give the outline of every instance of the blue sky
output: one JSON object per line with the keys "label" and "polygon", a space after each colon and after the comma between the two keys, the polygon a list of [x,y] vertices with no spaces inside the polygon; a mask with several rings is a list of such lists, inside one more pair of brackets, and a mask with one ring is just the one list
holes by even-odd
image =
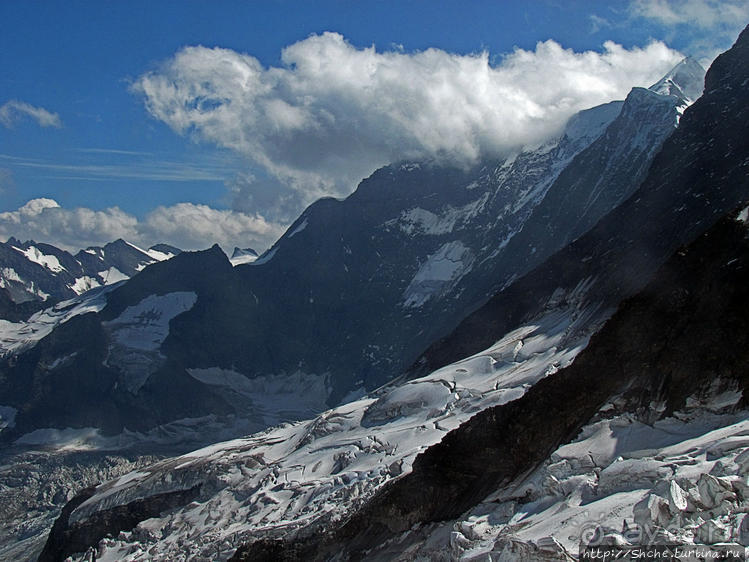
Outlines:
{"label": "blue sky", "polygon": [[[729,45],[749,18],[748,1],[668,0],[625,2],[544,1],[216,2],[172,1],[22,2],[0,1],[0,238],[16,235],[76,248],[124,236],[143,244],[168,242],[192,249],[213,244],[268,247],[305,205],[321,195],[345,196],[373,169],[394,159],[439,156],[466,163],[493,151],[499,154],[550,135],[575,110],[625,95],[629,88],[656,75],[683,54],[693,54],[706,63]],[[523,107],[504,114],[496,106],[502,95],[522,96]],[[480,83],[480,92],[465,92]]]}

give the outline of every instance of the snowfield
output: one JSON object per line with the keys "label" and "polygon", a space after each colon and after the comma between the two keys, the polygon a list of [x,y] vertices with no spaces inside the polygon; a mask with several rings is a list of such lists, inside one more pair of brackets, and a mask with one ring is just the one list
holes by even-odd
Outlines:
{"label": "snowfield", "polygon": [[116,365],[122,374],[119,380],[134,395],[160,365],[161,355],[159,349],[169,333],[169,323],[176,316],[191,309],[197,301],[197,294],[193,292],[176,292],[163,295],[150,295],[136,305],[128,307],[115,319],[101,324],[110,332],[111,340],[107,362]]}
{"label": "snowfield", "polygon": [[458,240],[444,244],[433,254],[428,256],[404,292],[404,307],[417,307],[421,306],[434,295],[446,291],[453,286],[469,271],[475,258],[471,250]]}
{"label": "snowfield", "polygon": [[[580,304],[583,295],[572,294],[564,308],[553,308],[537,321],[513,331],[484,352],[438,370],[428,376],[382,390],[369,397],[329,410],[309,421],[281,425],[252,436],[221,443],[165,461],[121,479],[100,485],[94,495],[72,512],[70,522],[80,521],[94,513],[160,493],[187,490],[200,485],[199,499],[171,513],[142,522],[135,530],[101,542],[96,560],[170,560],[227,559],[242,541],[263,535],[280,535],[318,519],[336,520],[368,498],[386,482],[409,472],[415,456],[480,410],[518,398],[538,380],[569,364],[610,311]],[[192,373],[218,383],[229,382],[224,372]]]}
{"label": "snowfield", "polygon": [[514,560],[531,562],[539,559],[570,560],[577,556],[581,543],[598,545],[739,543],[745,546],[749,543],[749,520],[744,521],[749,505],[749,424],[747,411],[724,414],[714,413],[712,404],[700,404],[648,426],[627,414],[587,425],[574,442],[559,447],[544,464],[525,479],[495,493],[460,519],[432,527],[412,545],[413,552],[434,559],[443,559],[436,547],[447,549],[451,560]]}
{"label": "snowfield", "polygon": [[54,273],[58,273],[65,270],[65,269],[60,263],[57,257],[43,254],[39,249],[34,246],[31,246],[25,250],[21,248],[14,247],[12,248],[25,256],[30,261],[48,269]]}
{"label": "snowfield", "polygon": [[[313,522],[329,528],[372,497],[384,484],[409,473],[416,456],[479,411],[517,399],[537,382],[570,364],[611,311],[585,304],[589,279],[567,295],[554,294],[541,318],[509,333],[485,351],[412,381],[401,381],[360,400],[329,410],[308,421],[280,425],[249,437],[223,442],[147,467],[98,486],[94,494],[71,513],[71,524],[103,511],[163,493],[199,490],[193,502],[140,523],[134,530],[101,540],[96,549],[96,560],[227,560],[242,543],[260,538],[285,536]],[[630,414],[617,414],[617,398],[603,407],[574,440],[557,448],[545,462],[509,485],[497,490],[457,520],[425,525],[392,539],[394,552],[401,552],[404,559],[441,560],[573,560],[585,544],[622,545],[658,542],[694,544],[749,543],[749,412],[734,410],[742,395],[736,388],[717,380],[709,393],[691,398],[683,410],[654,423]],[[236,373],[206,369],[192,374],[213,385],[232,385]],[[662,411],[662,404],[651,404],[654,413]]]}
{"label": "snowfield", "polygon": [[103,288],[97,288],[87,292],[83,296],[62,302],[32,315],[27,321],[15,323],[0,319],[0,356],[10,353],[18,353],[24,349],[30,348],[47,335],[57,326],[76,316],[92,312],[100,312],[106,304],[106,294],[118,285],[114,284]]}

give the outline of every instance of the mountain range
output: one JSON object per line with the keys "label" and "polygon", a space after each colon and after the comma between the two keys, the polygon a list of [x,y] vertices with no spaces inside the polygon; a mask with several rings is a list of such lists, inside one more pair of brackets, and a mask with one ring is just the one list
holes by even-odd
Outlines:
{"label": "mountain range", "polygon": [[476,310],[447,337],[432,345],[410,373],[364,397],[300,422],[284,424],[244,438],[216,444],[158,463],[83,491],[63,508],[40,559],[53,560],[76,553],[116,559],[360,560],[425,559],[574,560],[587,545],[749,544],[747,515],[749,460],[746,407],[749,234],[749,91],[749,27],[730,50],[717,58],[706,75],[704,94],[682,114],[678,127],[662,144],[639,186],[584,234],[505,287]]}
{"label": "mountain range", "polygon": [[[684,544],[749,540],[744,513],[749,500],[746,425],[749,183],[749,27],[707,72],[687,58],[651,88],[635,88],[625,99],[577,113],[556,138],[460,169],[438,161],[400,162],[375,171],[346,200],[324,199],[310,205],[266,253],[236,249],[230,260],[218,246],[196,253],[155,246],[163,261],[106,261],[114,245],[69,256],[45,245],[8,240],[3,250],[56,278],[74,293],[80,271],[98,271],[94,290],[55,296],[51,306],[28,315],[23,302],[41,302],[53,294],[14,263],[13,310],[0,325],[0,439],[9,447],[72,446],[114,450],[167,442],[174,447],[257,432],[164,460],[77,492],[61,511],[42,550],[38,535],[13,539],[41,552],[40,560],[87,559],[347,560],[446,559],[572,560],[586,544],[645,544],[654,538]],[[111,267],[130,277],[122,283],[106,284]]]}
{"label": "mountain range", "polygon": [[78,296],[94,288],[113,284],[128,279],[148,265],[168,259],[180,253],[179,249],[164,244],[160,244],[144,250],[121,239],[101,247],[92,247],[79,251],[75,256],[50,244],[28,241],[22,242],[12,237],[4,243],[0,243],[0,318],[12,321],[25,320],[32,313],[57,302]]}
{"label": "mountain range", "polygon": [[[232,267],[252,254],[235,251],[231,262],[217,246],[202,252],[184,252],[167,261],[151,265],[129,281],[100,295],[88,293],[62,311],[41,312],[45,326],[57,326],[35,345],[22,340],[29,323],[5,327],[6,350],[14,352],[0,364],[0,404],[16,411],[0,439],[39,442],[52,430],[94,428],[109,436],[127,431],[147,432],[154,427],[187,418],[218,416],[229,426],[241,420],[242,431],[256,431],[283,421],[301,419],[365,394],[401,375],[433,341],[449,333],[471,311],[589,229],[639,187],[656,152],[673,131],[695,92],[704,70],[688,58],[651,89],[635,88],[624,101],[613,102],[575,114],[561,133],[541,146],[528,147],[502,158],[481,161],[470,169],[450,167],[435,161],[398,163],[378,170],[344,200],[322,199],[309,206],[270,250],[251,262]],[[657,93],[664,83],[675,84],[668,93]],[[34,334],[45,333],[34,324]]]}

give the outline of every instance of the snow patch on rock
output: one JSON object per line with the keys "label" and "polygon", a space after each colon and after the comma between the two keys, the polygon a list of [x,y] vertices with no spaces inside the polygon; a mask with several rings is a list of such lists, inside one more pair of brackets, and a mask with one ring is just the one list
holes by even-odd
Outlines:
{"label": "snow patch on rock", "polygon": [[105,285],[108,285],[116,283],[129,279],[129,276],[123,273],[115,267],[113,266],[108,269],[103,271],[98,272],[99,277],[102,279]]}
{"label": "snow patch on rock", "polygon": [[475,258],[473,252],[460,241],[453,241],[443,245],[434,253],[427,257],[405,291],[403,297],[405,307],[419,307],[435,296],[447,291],[464,275],[470,270]]}
{"label": "snow patch on rock", "polygon": [[277,246],[272,248],[264,253],[258,258],[251,262],[251,265],[261,265],[269,262],[273,257],[277,251],[278,247]]}
{"label": "snow patch on rock", "polygon": [[106,364],[118,368],[123,376],[118,380],[134,395],[161,363],[164,358],[159,352],[161,345],[168,335],[170,321],[177,316],[191,309],[197,300],[197,294],[193,292],[175,292],[164,295],[150,295],[135,305],[128,307],[114,320],[101,323],[109,332],[111,340]]}
{"label": "snow patch on rock", "polygon": [[25,256],[28,260],[38,264],[46,268],[55,273],[63,272],[65,269],[60,263],[56,256],[43,254],[39,249],[34,246],[29,246],[29,248],[25,249],[14,247],[13,248]]}
{"label": "snow patch on rock", "polygon": [[99,281],[89,276],[82,276],[84,277],[77,278],[74,283],[68,286],[77,294],[80,295],[92,289],[100,286]]}
{"label": "snow patch on rock", "polygon": [[188,373],[194,378],[210,387],[236,408],[239,414],[256,421],[266,427],[293,420],[305,419],[317,415],[327,407],[327,400],[330,393],[328,377],[309,374],[300,371],[290,374],[269,375],[251,378],[235,371],[214,367],[215,368],[188,369]]}
{"label": "snow patch on rock", "polygon": [[306,229],[307,225],[308,227],[308,221],[306,217],[286,238],[290,238],[301,232]]}
{"label": "snow patch on rock", "polygon": [[106,304],[106,294],[117,285],[112,285],[105,288],[96,288],[77,298],[63,301],[47,309],[38,312],[31,316],[27,321],[15,323],[0,319],[0,355],[5,355],[9,353],[17,353],[24,349],[28,349],[50,333],[56,326],[65,322],[76,316],[92,312],[98,312],[103,309]]}
{"label": "snow patch on rock", "polygon": [[417,207],[402,211],[398,218],[386,222],[383,226],[395,226],[408,236],[419,235],[427,235],[436,236],[451,233],[467,224],[478,215],[485,206],[490,195],[486,193],[476,200],[461,207],[446,206],[439,214]]}

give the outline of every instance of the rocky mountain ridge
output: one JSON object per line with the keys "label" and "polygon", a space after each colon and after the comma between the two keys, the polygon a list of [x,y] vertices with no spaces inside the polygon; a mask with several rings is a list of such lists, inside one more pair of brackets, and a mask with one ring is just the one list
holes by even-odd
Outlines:
{"label": "rocky mountain ridge", "polygon": [[[705,94],[682,114],[679,127],[664,143],[638,189],[584,235],[505,288],[423,357],[412,377],[306,421],[282,425],[249,437],[217,444],[147,468],[89,490],[72,503],[49,540],[45,556],[60,557],[90,547],[89,553],[105,559],[182,559],[205,557],[262,560],[355,559],[508,557],[521,560],[569,560],[575,547],[599,540],[637,542],[621,525],[622,514],[651,536],[690,543],[713,541],[723,529],[742,528],[741,516],[746,507],[746,351],[749,249],[747,231],[749,100],[744,86],[749,77],[749,27],[731,50],[717,58],[707,75]],[[673,515],[693,535],[676,537],[667,523]],[[554,521],[565,535],[556,536],[543,522]],[[300,218],[295,235],[313,227]],[[663,488],[670,473],[679,487]],[[711,473],[697,479],[689,467]],[[647,444],[659,443],[663,451],[648,451]],[[581,533],[592,520],[594,535]],[[566,527],[555,515],[576,523]]]}
{"label": "rocky mountain ridge", "polygon": [[101,247],[92,247],[79,251],[75,256],[52,245],[30,241],[22,242],[12,237],[4,243],[0,243],[0,318],[12,321],[26,320],[30,314],[54,303],[81,295],[91,289],[113,284],[130,278],[148,265],[171,258],[179,253],[179,249],[163,244],[144,250],[121,239]]}

